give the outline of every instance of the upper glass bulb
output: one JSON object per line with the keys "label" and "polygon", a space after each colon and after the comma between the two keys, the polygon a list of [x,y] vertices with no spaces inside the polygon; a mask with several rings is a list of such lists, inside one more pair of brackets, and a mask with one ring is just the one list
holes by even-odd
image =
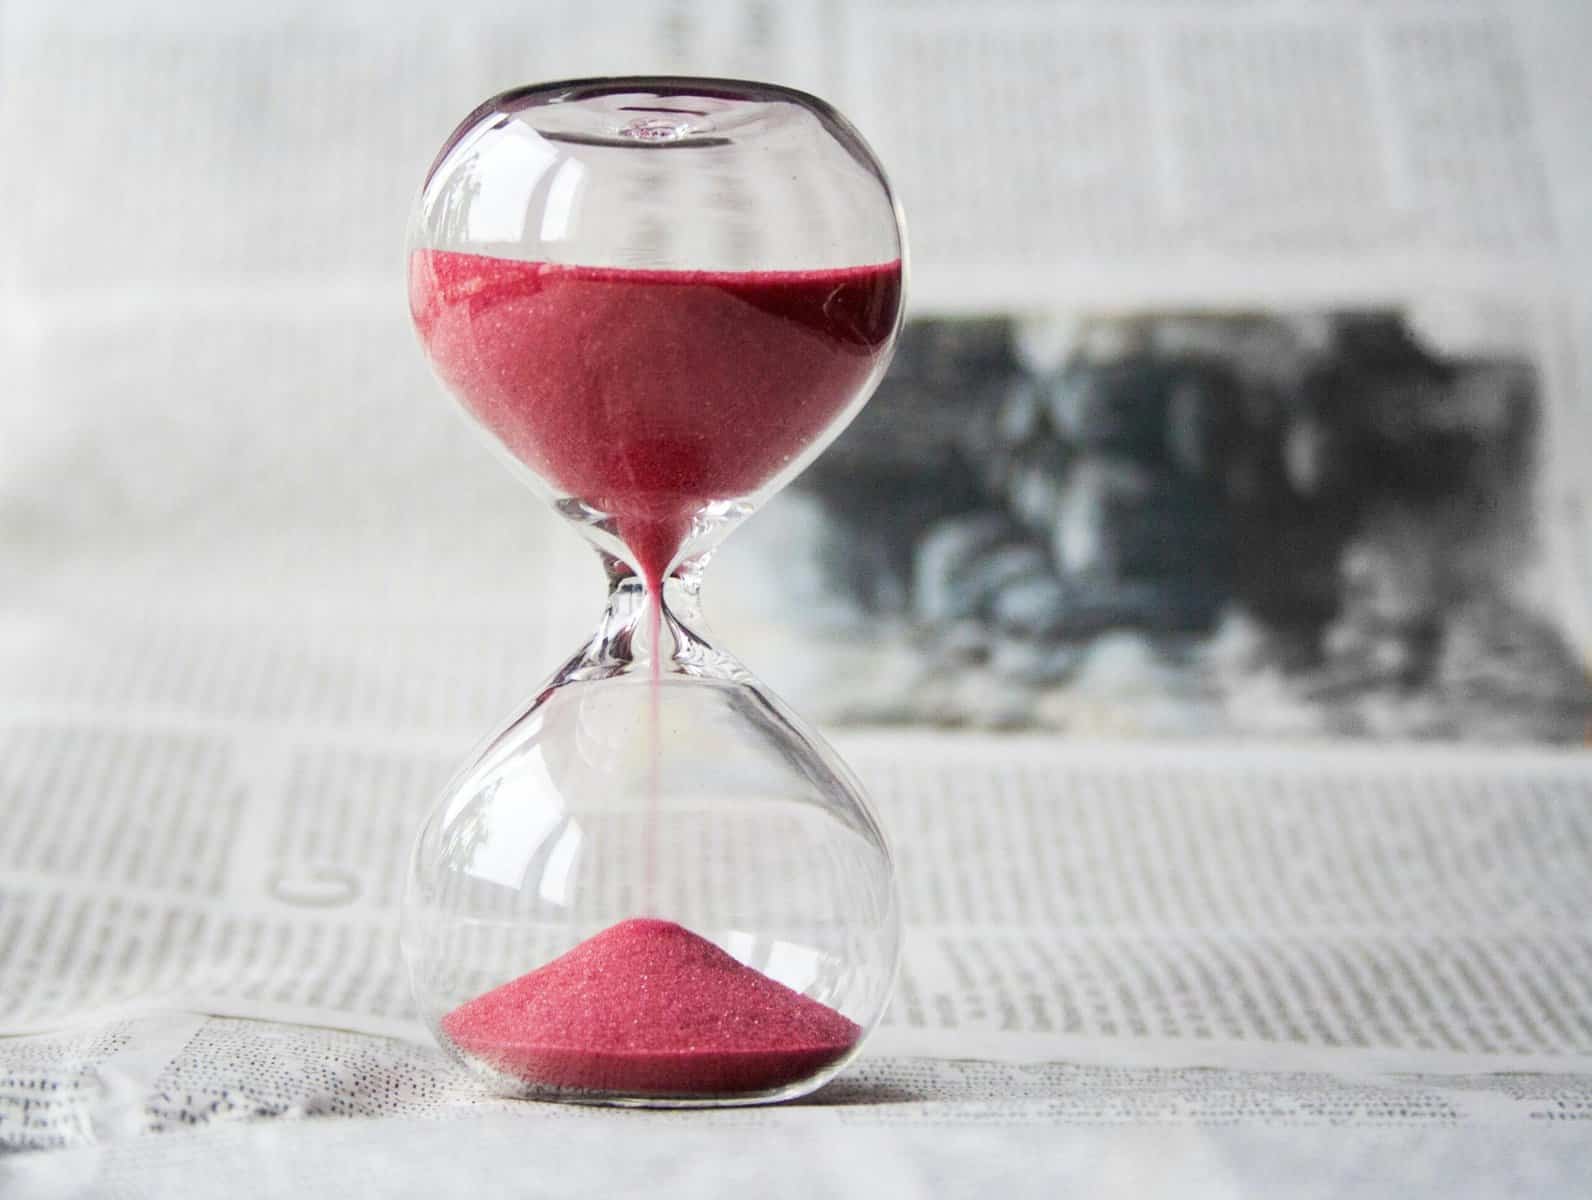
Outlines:
{"label": "upper glass bulb", "polygon": [[435,370],[475,419],[609,552],[651,576],[711,547],[733,523],[802,468],[848,423],[882,373],[902,316],[902,237],[899,216],[877,161],[845,118],[814,97],[771,85],[688,79],[610,79],[539,86],[506,93],[475,110],[449,139],[426,178],[410,233],[409,292],[414,321]]}

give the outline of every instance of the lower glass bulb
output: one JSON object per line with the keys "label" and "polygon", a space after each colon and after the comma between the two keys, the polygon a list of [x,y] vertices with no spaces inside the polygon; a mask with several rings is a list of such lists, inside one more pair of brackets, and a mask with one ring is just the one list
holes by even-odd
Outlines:
{"label": "lower glass bulb", "polygon": [[856,782],[834,753],[727,656],[711,649],[666,609],[659,630],[674,650],[654,674],[655,658],[631,656],[646,627],[644,591],[633,578],[617,588],[600,636],[455,777],[422,827],[413,856],[404,905],[403,945],[419,1007],[443,1047],[507,1095],[634,1104],[708,1105],[781,1099],[809,1092],[841,1069],[882,1014],[895,973],[899,934],[890,856]]}

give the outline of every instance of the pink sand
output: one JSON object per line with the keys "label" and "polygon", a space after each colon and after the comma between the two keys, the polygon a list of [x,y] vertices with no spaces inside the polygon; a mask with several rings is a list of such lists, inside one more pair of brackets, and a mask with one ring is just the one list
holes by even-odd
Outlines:
{"label": "pink sand", "polygon": [[483,424],[519,459],[574,496],[613,516],[649,587],[667,571],[696,512],[711,501],[740,499],[757,491],[824,432],[856,397],[888,344],[902,302],[900,261],[832,270],[723,272],[622,269],[519,261],[437,250],[421,250],[410,261],[410,302],[414,323],[439,374]]}
{"label": "pink sand", "polygon": [[707,940],[670,921],[638,918],[618,923],[543,966],[459,1006],[442,1019],[443,1032],[461,1052],[531,1084],[545,1088],[662,1096],[708,1096],[767,1092],[800,1081],[847,1054],[861,1036],[861,1027],[828,1006],[802,995],[743,964]]}

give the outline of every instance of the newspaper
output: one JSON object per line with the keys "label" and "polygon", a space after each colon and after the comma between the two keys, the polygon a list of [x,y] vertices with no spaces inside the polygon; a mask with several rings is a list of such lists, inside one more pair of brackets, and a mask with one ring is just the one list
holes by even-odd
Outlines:
{"label": "newspaper", "polygon": [[[1059,749],[1042,741],[879,733],[843,740],[897,843],[908,939],[895,1000],[862,1068],[834,1097],[895,1095],[878,1117],[994,1104],[1009,1120],[1154,1111],[1167,1120],[1376,1118],[1385,1087],[1434,1120],[1520,1118],[1592,1104],[1592,946],[1584,919],[1592,763],[1570,753],[1107,747]],[[457,738],[414,731],[396,737],[357,720],[170,719],[123,710],[91,718],[38,705],[8,717],[2,730],[8,817],[0,841],[5,883],[0,913],[0,1033],[39,1035],[2,1043],[13,1145],[85,1138],[129,1092],[106,1085],[129,1059],[145,1128],[199,1119],[173,1091],[241,1093],[252,1110],[429,1112],[488,1099],[441,1062],[414,1019],[393,936],[406,843],[453,763]],[[375,1050],[346,1036],[150,1012],[202,1013],[364,1032],[400,1040]],[[267,1079],[227,1078],[232,1063],[269,1060]],[[1236,1100],[1212,1079],[1241,1080],[1263,1090]]]}
{"label": "newspaper", "polygon": [[[201,1166],[238,1196],[363,1186],[352,1165],[379,1153],[418,1190],[523,1170],[527,1107],[492,1098],[448,1068],[415,1021],[393,942],[403,851],[423,811],[470,744],[581,639],[601,595],[589,553],[494,472],[423,387],[396,302],[397,217],[447,125],[487,92],[531,79],[658,69],[773,78],[824,94],[856,120],[887,162],[913,226],[913,303],[920,313],[1028,312],[1043,344],[1051,310],[1369,304],[1479,295],[1520,314],[1552,400],[1539,507],[1548,522],[1543,604],[1588,646],[1592,507],[1581,468],[1592,367],[1568,348],[1590,343],[1592,154],[1583,132],[1592,13],[1550,3],[1368,4],[604,4],[538,14],[465,2],[442,17],[388,4],[284,20],[169,1],[127,17],[115,5],[7,3],[0,46],[0,143],[29,168],[0,180],[20,227],[0,238],[0,348],[7,372],[0,485],[0,1150],[57,1150],[0,1162],[6,1194],[168,1193]],[[870,787],[900,860],[908,942],[895,1003],[862,1060],[809,1104],[681,1117],[535,1107],[542,1150],[591,1186],[665,1177],[704,1194],[736,1190],[719,1125],[772,1177],[843,1195],[910,1178],[1036,1194],[1081,1181],[1103,1194],[1260,1189],[1287,1177],[1347,1196],[1380,1179],[1453,1194],[1571,1194],[1592,1167],[1582,1124],[1592,1112],[1591,762],[1575,752],[1104,744],[850,732],[839,743]],[[70,101],[75,111],[143,114],[91,154],[35,124]],[[757,666],[759,621],[724,598],[729,643]],[[259,121],[261,94],[300,98]],[[140,1136],[205,1126],[205,1142]],[[105,177],[127,211],[106,220]],[[330,182],[281,196],[290,178]]]}
{"label": "newspaper", "polygon": [[27,1197],[83,1194],[157,1198],[202,1183],[230,1197],[371,1194],[414,1198],[505,1190],[584,1194],[615,1188],[628,1192],[797,1197],[820,1194],[858,1200],[884,1195],[927,1197],[944,1194],[1047,1196],[1081,1184],[1106,1197],[1275,1194],[1279,1186],[1300,1197],[1368,1197],[1436,1191],[1458,1198],[1535,1194],[1575,1195],[1585,1178],[1584,1131],[1566,1127],[1536,1129],[1507,1156],[1469,1127],[1444,1130],[1213,1127],[1208,1130],[1144,1125],[1089,1129],[916,1125],[888,1131],[854,1126],[719,1129],[693,1123],[624,1121],[625,1129],[595,1123],[531,1125],[521,1116],[491,1114],[462,1124],[386,1119],[234,1127],[203,1138],[163,1138],[114,1143],[99,1151],[30,1156],[0,1164],[0,1181]]}

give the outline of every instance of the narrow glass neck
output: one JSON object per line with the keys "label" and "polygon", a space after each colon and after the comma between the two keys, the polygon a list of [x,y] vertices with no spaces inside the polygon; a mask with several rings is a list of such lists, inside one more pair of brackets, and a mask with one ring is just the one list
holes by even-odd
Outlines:
{"label": "narrow glass neck", "polygon": [[[624,560],[603,553],[602,558],[608,582],[608,594],[605,620],[614,619],[626,625],[635,624],[645,627],[651,619],[652,598],[643,578]],[[704,560],[699,558],[683,563],[661,581],[660,612],[663,625],[680,627],[683,632],[701,625],[700,592]]]}
{"label": "narrow glass neck", "polygon": [[635,672],[737,678],[745,671],[737,662],[711,647],[704,636],[700,602],[701,579],[705,556],[686,561],[662,581],[660,603],[655,610],[644,580],[622,559],[602,554],[609,587],[607,604],[595,633],[579,657],[562,672],[565,678],[603,678]]}

